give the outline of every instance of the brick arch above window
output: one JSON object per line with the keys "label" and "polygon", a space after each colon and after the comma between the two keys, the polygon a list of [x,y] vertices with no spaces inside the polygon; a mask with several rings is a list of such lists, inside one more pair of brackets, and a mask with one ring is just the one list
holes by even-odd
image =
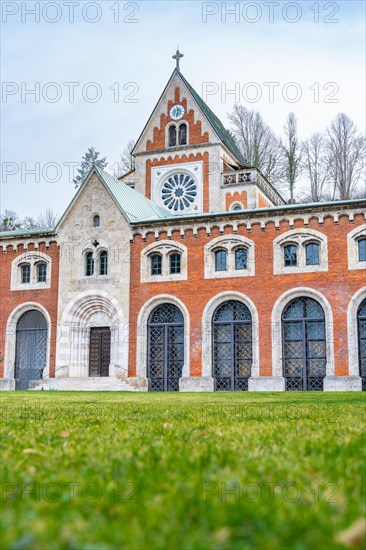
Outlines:
{"label": "brick arch above window", "polygon": [[[187,280],[188,258],[188,252],[186,246],[176,241],[170,239],[152,243],[143,249],[141,253],[141,265],[140,278],[141,282],[156,282],[182,280]],[[157,275],[153,275],[151,269],[151,257],[159,254],[162,259],[162,265],[161,274]],[[181,258],[180,263],[180,273],[170,273],[170,258],[172,254],[179,254]]]}
{"label": "brick arch above window", "polygon": [[[206,279],[211,278],[218,278],[251,276],[255,276],[255,246],[253,241],[241,235],[224,235],[213,239],[206,244],[204,252],[204,258],[205,270],[204,275]],[[223,250],[227,251],[227,269],[224,271],[216,271],[215,266],[215,253],[219,250]],[[245,248],[247,251],[247,269],[236,269],[235,260],[235,251],[240,248]]]}
{"label": "brick arch above window", "polygon": [[[328,271],[328,241],[326,235],[316,230],[300,228],[285,232],[277,237],[273,242],[273,256],[274,260],[273,269],[274,274],[286,274],[302,272],[313,272]],[[319,265],[307,265],[306,260],[306,246],[309,244],[319,244]],[[285,265],[284,257],[285,249],[289,245],[297,246],[297,261],[296,265]]]}
{"label": "brick arch above window", "polygon": [[[11,268],[11,286],[10,290],[22,290],[35,289],[50,288],[51,284],[51,278],[52,262],[50,256],[44,253],[37,251],[27,251],[18,256],[13,260]],[[45,280],[38,281],[38,271],[37,267],[41,264],[47,265],[45,271],[46,275]],[[29,265],[29,282],[22,282],[22,266]]]}

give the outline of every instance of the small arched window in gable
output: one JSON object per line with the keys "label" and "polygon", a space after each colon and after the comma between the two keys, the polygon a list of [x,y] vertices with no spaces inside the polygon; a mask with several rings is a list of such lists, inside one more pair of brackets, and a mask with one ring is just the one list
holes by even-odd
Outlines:
{"label": "small arched window in gable", "polygon": [[177,130],[175,125],[171,125],[169,128],[168,133],[168,146],[171,147],[175,147],[177,143]]}
{"label": "small arched window in gable", "polygon": [[100,275],[107,275],[108,273],[108,254],[106,251],[102,251],[100,254],[99,259],[99,271]]}
{"label": "small arched window in gable", "polygon": [[183,123],[179,125],[178,136],[179,145],[187,145],[187,124]]}
{"label": "small arched window in gable", "polygon": [[99,215],[95,215],[93,218],[93,227],[100,227],[100,217]]}
{"label": "small arched window in gable", "polygon": [[92,252],[88,252],[85,257],[85,272],[86,276],[92,276],[94,273],[94,261],[93,254]]}

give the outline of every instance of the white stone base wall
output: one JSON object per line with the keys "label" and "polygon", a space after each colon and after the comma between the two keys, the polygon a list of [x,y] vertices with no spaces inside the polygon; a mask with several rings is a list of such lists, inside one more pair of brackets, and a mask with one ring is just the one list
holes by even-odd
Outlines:
{"label": "white stone base wall", "polygon": [[10,391],[15,390],[15,379],[6,378],[2,378],[1,380],[0,378],[0,391]]}
{"label": "white stone base wall", "polygon": [[361,377],[357,376],[326,376],[324,379],[324,391],[362,391],[362,382]]}
{"label": "white stone base wall", "polygon": [[208,376],[206,377],[184,377],[180,378],[179,383],[179,391],[184,392],[214,392],[214,379]]}
{"label": "white stone base wall", "polygon": [[248,385],[248,390],[256,392],[263,391],[270,391],[268,392],[277,391],[285,391],[285,381],[284,377],[274,377],[259,376],[257,377],[253,377],[249,378]]}

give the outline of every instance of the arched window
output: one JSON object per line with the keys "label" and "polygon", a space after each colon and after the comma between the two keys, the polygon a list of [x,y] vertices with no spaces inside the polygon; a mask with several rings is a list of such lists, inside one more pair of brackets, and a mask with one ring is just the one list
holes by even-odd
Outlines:
{"label": "arched window", "polygon": [[359,366],[360,376],[362,380],[362,391],[366,391],[366,299],[364,299],[360,306],[358,310],[358,339],[359,361]]}
{"label": "arched window", "polygon": [[100,254],[99,259],[99,271],[100,275],[107,275],[108,273],[108,254],[106,251],[102,251]]}
{"label": "arched window", "polygon": [[47,264],[45,263],[38,263],[37,266],[37,282],[40,282],[45,283],[47,280]]}
{"label": "arched window", "polygon": [[232,209],[232,211],[239,211],[243,210],[243,209],[242,205],[241,205],[237,203],[237,204],[234,205]]}
{"label": "arched window", "polygon": [[235,250],[235,269],[238,270],[243,270],[247,269],[247,249],[245,248],[239,248]]}
{"label": "arched window", "polygon": [[94,261],[93,254],[92,252],[88,252],[85,257],[85,272],[86,276],[92,276],[94,273]]}
{"label": "arched window", "polygon": [[319,244],[315,243],[308,243],[310,244],[306,244],[305,248],[306,252],[306,265],[319,265],[319,252],[320,248]]}
{"label": "arched window", "polygon": [[359,262],[366,262],[366,240],[365,238],[358,240],[358,250]]}
{"label": "arched window", "polygon": [[180,124],[178,132],[178,141],[179,145],[187,145],[187,126],[184,122],[183,124]]}
{"label": "arched window", "polygon": [[93,226],[97,228],[98,227],[100,227],[100,219],[99,215],[95,215],[93,218]]}
{"label": "arched window", "polygon": [[151,256],[151,275],[161,275],[162,273],[162,256],[159,254],[155,254]]}
{"label": "arched window", "polygon": [[285,267],[288,267],[297,266],[297,246],[291,244],[284,247],[284,263]]}
{"label": "arched window", "polygon": [[248,390],[248,380],[251,375],[252,359],[252,319],[251,314],[247,306],[238,301],[233,300],[224,303],[218,307],[213,316],[212,323],[213,345],[213,374],[215,381],[215,389],[221,391],[244,391]]}
{"label": "arched window", "polygon": [[171,125],[169,128],[168,133],[168,146],[171,147],[175,147],[177,143],[177,132],[176,127],[175,125]]}
{"label": "arched window", "polygon": [[283,355],[283,367],[287,390],[314,391],[323,391],[323,379],[326,374],[326,349],[325,316],[321,305],[315,300],[305,297],[293,299],[286,307],[282,315]]}
{"label": "arched window", "polygon": [[215,271],[226,271],[227,269],[227,251],[225,250],[219,250],[215,252]]}
{"label": "arched window", "polygon": [[179,274],[181,271],[181,255],[177,253],[174,253],[170,255],[170,273],[173,274]]}
{"label": "arched window", "polygon": [[162,304],[154,309],[150,316],[148,323],[148,368],[149,388],[153,391],[179,391],[179,379],[181,378],[184,364],[184,320],[183,315],[178,307],[172,304]]}
{"label": "arched window", "polygon": [[30,283],[30,278],[31,268],[30,264],[23,264],[21,267],[21,283],[24,284]]}

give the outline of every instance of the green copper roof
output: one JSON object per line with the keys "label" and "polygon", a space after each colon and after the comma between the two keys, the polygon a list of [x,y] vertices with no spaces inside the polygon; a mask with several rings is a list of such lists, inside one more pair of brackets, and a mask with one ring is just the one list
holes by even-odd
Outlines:
{"label": "green copper roof", "polygon": [[94,168],[112,194],[123,211],[131,222],[136,222],[146,220],[156,220],[170,218],[171,214],[166,210],[160,207],[135,190],[98,167]]}
{"label": "green copper roof", "polygon": [[22,228],[17,230],[0,232],[0,238],[4,238],[18,237],[22,236],[23,237],[32,236],[36,235],[51,234],[55,233],[55,228],[46,228],[26,229]]}
{"label": "green copper roof", "polygon": [[219,137],[222,142],[232,153],[235,157],[244,167],[248,168],[249,166],[247,162],[238,148],[233,137],[229,131],[224,127],[222,123],[219,119],[208,106],[180,72],[179,73],[180,77],[194,98],[200,108]]}

